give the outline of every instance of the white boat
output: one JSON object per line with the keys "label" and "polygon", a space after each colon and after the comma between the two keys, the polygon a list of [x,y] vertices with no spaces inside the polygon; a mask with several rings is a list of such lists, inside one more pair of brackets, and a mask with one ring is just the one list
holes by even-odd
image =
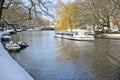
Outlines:
{"label": "white boat", "polygon": [[12,42],[14,41],[11,41],[5,45],[6,49],[9,51],[19,51],[20,50],[20,46],[18,44],[14,43]]}
{"label": "white boat", "polygon": [[1,36],[1,40],[4,41],[8,41],[12,38],[9,34],[5,34]]}
{"label": "white boat", "polygon": [[6,30],[7,32],[11,34],[15,34],[16,32],[17,31],[10,29],[12,30]]}
{"label": "white boat", "polygon": [[55,37],[64,39],[77,40],[94,40],[94,38],[95,40],[94,35],[89,35],[89,32],[86,30],[73,30],[75,31],[70,32],[72,31],[59,32],[56,32],[56,33]]}
{"label": "white boat", "polygon": [[21,32],[22,30],[21,29],[17,29],[17,32]]}
{"label": "white boat", "polygon": [[36,31],[40,31],[40,29],[39,28],[35,28],[32,30]]}
{"label": "white boat", "polygon": [[32,29],[27,29],[27,31],[35,31]]}

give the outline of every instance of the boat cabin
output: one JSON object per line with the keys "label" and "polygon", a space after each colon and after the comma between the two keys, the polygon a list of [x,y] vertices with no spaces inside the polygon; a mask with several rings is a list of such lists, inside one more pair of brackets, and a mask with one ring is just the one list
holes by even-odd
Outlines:
{"label": "boat cabin", "polygon": [[86,30],[75,30],[71,32],[71,31],[56,32],[56,33],[55,37],[67,39],[78,40],[94,40],[94,36],[93,35],[89,35],[89,32]]}

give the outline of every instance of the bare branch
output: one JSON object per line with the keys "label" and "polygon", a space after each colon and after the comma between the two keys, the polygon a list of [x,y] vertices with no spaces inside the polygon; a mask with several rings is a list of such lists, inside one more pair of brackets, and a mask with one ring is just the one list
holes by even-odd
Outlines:
{"label": "bare branch", "polygon": [[0,0],[0,19],[1,19],[3,7],[3,5],[5,1],[6,0]]}
{"label": "bare branch", "polygon": [[13,23],[10,23],[7,19],[3,18],[0,19],[3,19],[6,24],[10,26],[12,26],[12,27],[15,31],[16,32],[17,32],[16,28],[13,26],[17,24]]}
{"label": "bare branch", "polygon": [[117,0],[111,0],[120,8],[120,1],[118,0],[119,2],[115,1]]}
{"label": "bare branch", "polygon": [[39,5],[40,10],[41,9],[43,13],[46,13],[43,15],[48,15],[50,17],[54,20],[55,20],[54,16],[49,13],[47,8],[47,11],[45,11],[42,7],[40,3]]}
{"label": "bare branch", "polygon": [[10,0],[8,4],[6,5],[8,6],[3,6],[3,9],[8,9],[12,3],[13,1],[14,0]]}

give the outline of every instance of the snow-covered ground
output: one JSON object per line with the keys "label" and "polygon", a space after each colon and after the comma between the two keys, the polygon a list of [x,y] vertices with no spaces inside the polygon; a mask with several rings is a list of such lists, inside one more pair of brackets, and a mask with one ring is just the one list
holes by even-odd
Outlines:
{"label": "snow-covered ground", "polygon": [[120,39],[120,34],[102,34],[102,37],[105,38],[116,39]]}
{"label": "snow-covered ground", "polygon": [[[20,65],[16,62],[15,61],[8,53],[4,48],[0,40],[0,80],[33,80],[33,79]],[[4,35],[4,32],[0,32],[0,38],[3,33]]]}

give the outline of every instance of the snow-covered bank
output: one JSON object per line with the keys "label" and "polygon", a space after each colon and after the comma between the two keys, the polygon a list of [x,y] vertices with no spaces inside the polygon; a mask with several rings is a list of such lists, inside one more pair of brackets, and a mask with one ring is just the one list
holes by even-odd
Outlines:
{"label": "snow-covered bank", "polygon": [[[15,61],[12,57],[11,59],[11,57],[8,53],[4,48],[1,42],[0,43],[0,80],[33,80],[33,79],[20,65],[16,62]],[[1,36],[1,35],[5,34],[3,33],[5,32],[0,32],[0,38]]]}
{"label": "snow-covered bank", "polygon": [[120,34],[101,34],[99,35],[95,35],[96,38],[100,38],[111,39],[120,39]]}
{"label": "snow-covered bank", "polygon": [[104,38],[113,39],[120,39],[120,34],[102,34],[101,36]]}

